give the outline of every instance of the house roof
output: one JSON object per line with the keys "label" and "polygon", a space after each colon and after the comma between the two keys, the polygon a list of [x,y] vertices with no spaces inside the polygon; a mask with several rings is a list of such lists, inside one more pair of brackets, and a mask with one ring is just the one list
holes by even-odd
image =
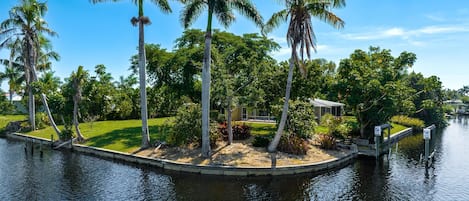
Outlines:
{"label": "house roof", "polygon": [[326,100],[318,99],[309,99],[310,103],[314,105],[316,107],[340,107],[345,106],[345,104],[337,102],[330,101]]}

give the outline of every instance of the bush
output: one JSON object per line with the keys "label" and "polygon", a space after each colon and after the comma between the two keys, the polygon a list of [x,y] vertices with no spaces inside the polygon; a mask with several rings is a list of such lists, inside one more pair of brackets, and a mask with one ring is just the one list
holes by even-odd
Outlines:
{"label": "bush", "polygon": [[65,141],[69,140],[74,137],[74,133],[72,129],[71,125],[65,125],[61,132],[59,138],[61,139],[59,140]]}
{"label": "bush", "polygon": [[328,113],[328,114],[323,115],[321,118],[321,125],[327,127],[328,129],[328,135],[330,135],[336,138],[344,139],[352,130],[352,126],[348,126],[350,125],[341,117],[334,117],[333,115]]}
{"label": "bush", "polygon": [[35,116],[36,128],[38,129],[42,129],[49,125],[50,123],[50,122],[47,115],[46,114],[42,112],[38,112],[38,114],[37,112]]}
{"label": "bush", "polygon": [[391,118],[391,122],[402,125],[414,128],[415,129],[421,129],[425,126],[424,121],[421,120],[416,118],[412,118],[407,116],[401,115],[396,115],[398,116],[394,116]]}
{"label": "bush", "polygon": [[321,134],[317,136],[317,140],[319,143],[321,148],[326,149],[336,149],[336,141],[335,137],[334,137],[330,135],[325,134]]}
{"label": "bush", "polygon": [[[314,108],[310,102],[297,100],[293,101],[290,100],[289,104],[289,108],[287,117],[286,128],[289,132],[291,134],[297,135],[299,137],[305,139],[311,138],[314,133],[314,128],[317,124],[315,120]],[[282,108],[283,109],[282,105],[278,105],[273,107],[273,112],[277,120],[281,119]]]}
{"label": "bush", "polygon": [[283,135],[280,140],[278,147],[278,150],[287,153],[298,155],[305,155],[309,149],[307,140],[295,135]]}
{"label": "bush", "polygon": [[167,140],[169,144],[179,146],[179,145],[188,144],[194,142],[198,142],[201,137],[201,108],[199,104],[185,104],[178,108],[176,116],[174,122],[175,122],[172,130],[169,134]]}
{"label": "bush", "polygon": [[272,137],[270,136],[255,136],[254,141],[252,143],[253,146],[256,147],[267,147],[271,141],[272,139]]}
{"label": "bush", "polygon": [[[168,144],[177,146],[190,144],[191,143],[198,143],[199,147],[202,143],[202,139],[201,135],[202,131],[201,126],[201,108],[199,104],[186,104],[182,106],[178,109],[177,114],[174,121],[174,125],[172,129],[167,136],[167,140]],[[219,139],[220,135],[218,134],[216,124],[211,124],[209,133],[210,143],[211,146],[215,146],[218,139]]]}
{"label": "bush", "polygon": [[[248,139],[251,135],[251,127],[243,123],[242,125],[234,125],[232,126],[233,136],[233,140],[243,140]],[[227,122],[223,122],[223,123],[218,124],[218,131],[219,135],[223,136],[223,140],[227,141],[228,139],[228,131]]]}

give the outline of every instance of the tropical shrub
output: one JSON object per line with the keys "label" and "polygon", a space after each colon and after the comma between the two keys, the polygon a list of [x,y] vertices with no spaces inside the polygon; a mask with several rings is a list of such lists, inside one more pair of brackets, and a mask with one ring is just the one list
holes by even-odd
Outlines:
{"label": "tropical shrub", "polygon": [[351,132],[352,128],[348,123],[344,121],[345,120],[341,117],[334,117],[333,115],[328,113],[328,114],[323,115],[321,118],[320,124],[328,128],[328,135],[330,135],[336,138],[344,139]]}
{"label": "tropical shrub", "polygon": [[425,125],[424,121],[421,120],[416,118],[412,118],[407,116],[401,115],[395,115],[397,116],[393,116],[390,121],[394,123],[406,126],[411,127],[415,129],[422,129]]}
{"label": "tropical shrub", "polygon": [[65,128],[61,130],[60,137],[59,135],[60,140],[64,141],[69,140],[74,137],[74,133],[72,129],[71,125],[66,124],[64,127]]}
{"label": "tropical shrub", "polygon": [[35,117],[36,125],[37,129],[42,129],[44,128],[50,124],[50,122],[47,115],[46,114],[42,112],[37,112],[39,113],[36,113]]}
{"label": "tropical shrub", "polygon": [[255,136],[253,141],[252,144],[255,147],[267,147],[272,139],[274,137],[270,136]]}
{"label": "tropical shrub", "polygon": [[201,137],[201,108],[199,104],[194,104],[186,104],[181,106],[178,110],[174,121],[174,125],[172,130],[169,135],[167,140],[169,144],[178,146],[181,145],[199,141]]}
{"label": "tropical shrub", "polygon": [[[306,139],[311,138],[314,133],[314,129],[317,124],[315,120],[314,108],[310,102],[297,100],[294,101],[290,100],[289,105],[288,115],[287,117],[286,128],[290,134],[294,134],[301,138]],[[281,116],[282,109],[282,105],[273,106],[273,112],[276,117],[276,119],[280,120]]]}
{"label": "tropical shrub", "polygon": [[319,143],[321,148],[326,149],[336,149],[336,141],[335,137],[327,134],[319,134],[316,139],[318,143]]}
{"label": "tropical shrub", "polygon": [[305,155],[309,149],[307,140],[296,135],[283,135],[280,141],[278,146],[278,150],[287,153],[298,155]]}
{"label": "tropical shrub", "polygon": [[[242,125],[234,125],[232,126],[233,136],[233,140],[243,140],[248,139],[251,135],[251,127],[245,124],[240,124]],[[228,139],[228,133],[227,122],[223,122],[223,123],[218,124],[218,134],[222,136],[223,136],[223,140],[227,141]]]}

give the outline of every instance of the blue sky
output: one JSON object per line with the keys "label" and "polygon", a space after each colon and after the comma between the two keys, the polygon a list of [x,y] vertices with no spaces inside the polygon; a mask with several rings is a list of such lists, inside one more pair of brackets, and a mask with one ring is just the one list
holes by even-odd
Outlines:
{"label": "blue sky", "polygon": [[[346,22],[344,29],[336,30],[318,20],[312,20],[317,39],[318,51],[312,58],[323,58],[337,62],[347,57],[356,49],[367,50],[370,45],[392,50],[396,57],[402,50],[417,53],[417,62],[411,70],[422,73],[426,76],[435,75],[440,77],[445,88],[457,89],[469,84],[468,46],[469,42],[469,1],[453,0],[426,0],[356,0],[347,2],[347,6],[333,11]],[[49,11],[45,17],[50,27],[60,35],[52,40],[54,48],[62,57],[60,61],[54,63],[53,69],[58,76],[65,78],[80,65],[92,71],[97,64],[104,64],[116,80],[120,76],[129,74],[130,57],[137,53],[138,29],[130,24],[130,18],[137,15],[137,7],[128,0],[123,0],[117,3],[104,3],[93,5],[87,0],[48,0]],[[171,51],[175,39],[181,36],[183,29],[179,20],[182,5],[170,0],[173,11],[171,14],[162,14],[153,4],[145,3],[145,13],[153,23],[145,28],[146,42],[159,44]],[[286,23],[267,36],[278,42],[283,47],[272,55],[280,61],[287,59],[290,51],[285,41]],[[226,29],[216,23],[215,27],[238,34],[259,32],[258,28],[238,14],[236,23]],[[282,5],[275,0],[252,0],[266,21],[274,12],[280,10]],[[17,0],[1,0],[0,9],[0,20],[2,21],[8,17],[8,11],[13,5],[17,4]],[[206,24],[205,15],[201,15],[192,28],[204,29]],[[0,50],[0,58],[6,58],[6,50]],[[4,81],[1,88],[6,89],[7,85]]]}

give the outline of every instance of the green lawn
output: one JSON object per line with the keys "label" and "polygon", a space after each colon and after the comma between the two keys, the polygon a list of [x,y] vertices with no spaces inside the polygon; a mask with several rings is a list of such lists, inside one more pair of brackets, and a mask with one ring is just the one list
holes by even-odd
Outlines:
{"label": "green lawn", "polygon": [[9,122],[14,121],[27,120],[27,116],[25,115],[0,115],[0,132],[4,129]]}
{"label": "green lawn", "polygon": [[[112,121],[100,121],[89,123],[84,123],[80,124],[80,128],[87,141],[85,145],[118,151],[127,152],[132,152],[139,149],[141,142],[141,120],[116,120]],[[172,118],[157,118],[155,119],[150,119],[149,122],[150,137],[152,141],[159,140],[165,140],[165,129],[164,124]],[[275,123],[253,122],[236,122],[241,124],[245,123],[250,126],[252,135],[267,135],[275,132],[277,128]],[[47,128],[26,133],[29,135],[50,139],[52,133],[54,135],[54,139],[59,139],[51,127],[47,127]],[[21,116],[17,115],[13,116],[0,116],[0,125],[5,126],[7,121],[11,121],[11,119],[21,120],[27,118],[23,115]],[[408,127],[394,124],[391,133],[395,133]],[[327,133],[327,128],[320,126],[316,126],[316,132]],[[63,125],[58,127],[63,130]]]}
{"label": "green lawn", "polygon": [[[80,124],[80,129],[87,141],[85,145],[108,149],[117,151],[128,152],[132,152],[139,149],[141,142],[141,120],[115,120],[113,121],[99,121],[91,123],[84,123]],[[149,119],[148,124],[149,125],[150,137],[152,141],[162,139],[163,137],[162,133],[165,121],[171,118],[157,118],[155,119]],[[58,137],[53,130],[51,126],[46,128],[27,133],[29,135],[50,139],[52,133],[54,135],[54,139],[58,139]],[[62,129],[63,125],[58,127]]]}

